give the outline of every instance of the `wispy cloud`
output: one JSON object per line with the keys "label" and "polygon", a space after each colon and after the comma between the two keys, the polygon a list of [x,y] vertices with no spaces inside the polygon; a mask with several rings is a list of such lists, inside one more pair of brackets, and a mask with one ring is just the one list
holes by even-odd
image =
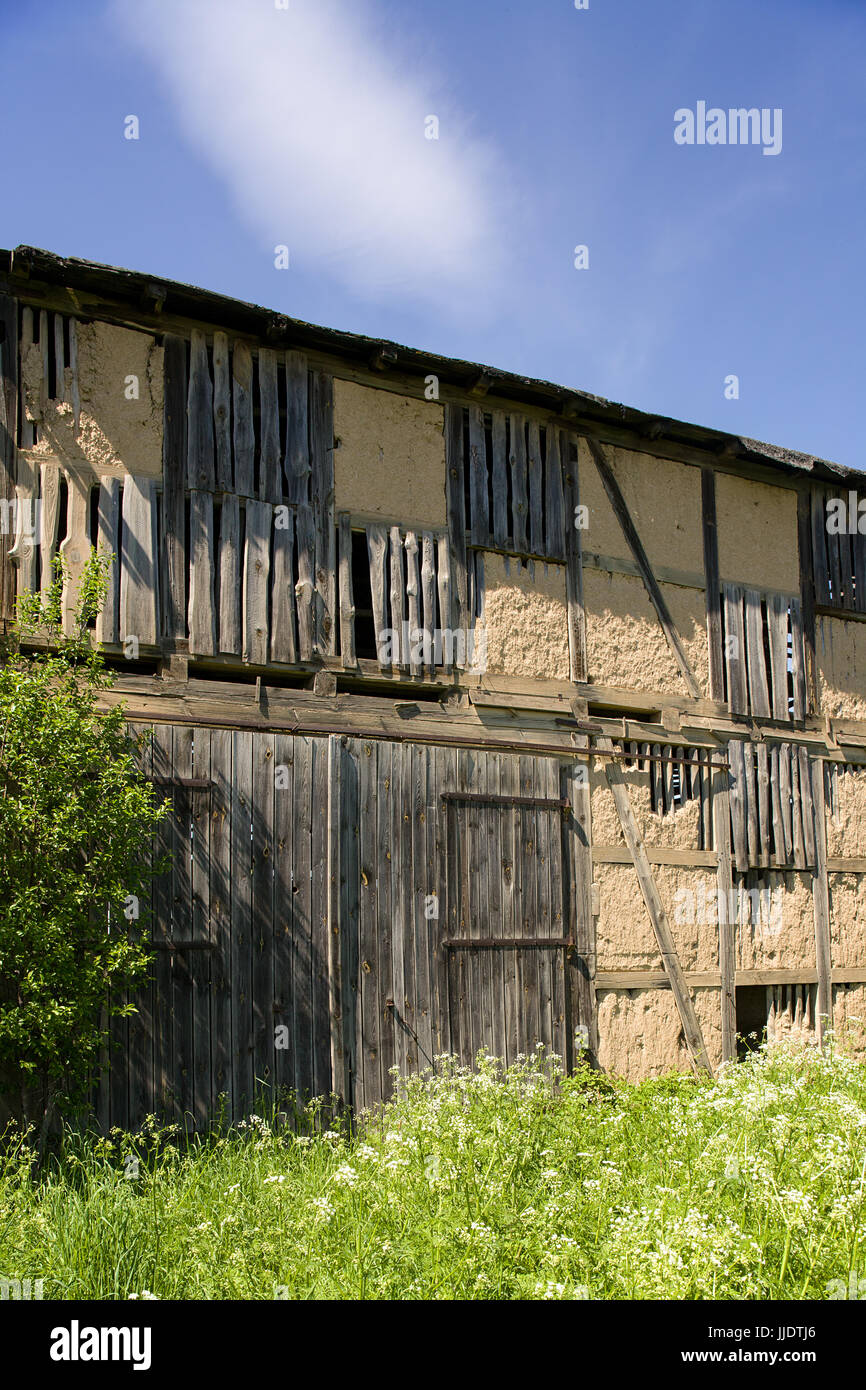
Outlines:
{"label": "wispy cloud", "polygon": [[[118,25],[159,71],[175,108],[182,133],[226,185],[241,218],[265,247],[288,244],[294,264],[329,275],[360,296],[399,295],[439,303],[490,292],[503,272],[495,229],[504,213],[502,190],[508,185],[495,150],[474,135],[430,63],[403,48],[376,23],[376,13],[357,0],[292,0],[287,11],[266,0],[151,0],[144,6],[118,1],[113,8]],[[425,139],[425,117],[440,116],[440,139]]]}

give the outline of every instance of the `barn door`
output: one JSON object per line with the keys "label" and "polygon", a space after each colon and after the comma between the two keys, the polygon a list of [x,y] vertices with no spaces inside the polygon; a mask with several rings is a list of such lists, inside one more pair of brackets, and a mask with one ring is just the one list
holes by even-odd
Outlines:
{"label": "barn door", "polygon": [[[510,1063],[542,1044],[570,1067],[573,1062],[574,1001],[573,997],[574,941],[568,926],[564,817],[570,808],[560,798],[559,765],[552,759],[506,757],[501,777],[485,781],[483,765],[476,768],[465,789],[441,794],[446,827],[445,886],[446,922],[442,944],[446,953],[451,1051],[469,1066],[482,1048]],[[477,791],[479,784],[497,788]]]}

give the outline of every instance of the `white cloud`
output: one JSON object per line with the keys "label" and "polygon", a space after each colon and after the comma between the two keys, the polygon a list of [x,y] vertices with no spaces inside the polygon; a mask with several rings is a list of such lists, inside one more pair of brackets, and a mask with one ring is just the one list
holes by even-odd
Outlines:
{"label": "white cloud", "polygon": [[[497,225],[505,214],[502,191],[508,184],[493,150],[471,135],[428,63],[407,55],[355,0],[290,0],[287,12],[264,0],[151,0],[145,5],[117,3],[114,12],[127,38],[142,50],[162,75],[185,137],[229,188],[241,218],[266,247],[288,244],[293,264],[335,278],[355,293],[371,297],[394,294],[440,303],[450,298],[465,307],[465,297],[491,290],[503,271]],[[440,116],[440,139],[426,140],[423,121],[430,113]]]}

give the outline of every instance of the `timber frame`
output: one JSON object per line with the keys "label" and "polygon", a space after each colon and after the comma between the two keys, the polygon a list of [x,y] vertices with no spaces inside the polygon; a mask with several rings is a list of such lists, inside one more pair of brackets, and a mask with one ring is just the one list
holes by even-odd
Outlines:
{"label": "timber frame", "polygon": [[[153,904],[154,942],[162,947],[150,1002],[128,1029],[149,1050],[147,1067],[103,1092],[103,1118],[125,1123],[166,1094],[203,1123],[221,1086],[243,1107],[263,1076],[370,1105],[388,1091],[388,1064],[418,1065],[458,1037],[464,1050],[488,1040],[476,1008],[499,1039],[526,1034],[515,999],[547,1000],[566,1053],[600,1059],[599,1000],[612,992],[671,990],[690,1063],[705,1071],[737,1055],[736,989],[816,989],[816,1036],[834,1021],[834,990],[866,984],[866,954],[835,962],[830,876],[866,875],[866,854],[829,854],[826,821],[836,767],[866,768],[866,716],[828,710],[821,688],[821,634],[866,619],[866,536],[827,534],[826,499],[864,493],[862,475],[824,460],[628,408],[584,393],[486,368],[471,364],[308,324],[194,288],[24,247],[0,254],[0,496],[17,529],[0,556],[0,621],[10,622],[16,593],[44,585],[55,550],[67,559],[67,608],[90,541],[118,556],[117,574],[94,634],[118,672],[105,704],[123,700],[134,728],[155,731],[148,771],[191,825],[196,848],[179,888],[190,913],[172,918],[164,885]],[[434,378],[443,418],[442,515],[422,525],[342,506],[335,472],[335,384],[348,383],[422,404]],[[79,379],[80,337],[91,323],[145,335],[162,350],[160,471],[82,465],[39,445],[50,407],[77,428],[87,405]],[[720,920],[712,969],[683,965],[662,877],[679,869],[712,874],[723,902],[754,872],[809,879],[814,920],[813,959],[779,967],[738,965],[736,923]],[[484,622],[491,574],[496,564],[563,582],[567,668],[558,679],[474,669],[471,652],[402,640],[416,630],[472,633]],[[734,581],[720,557],[718,494],[725,478],[782,491],[794,506],[798,584]],[[681,685],[679,692],[593,678],[591,581],[641,586]],[[626,452],[699,470],[698,563],[659,564],[632,511],[619,460]],[[597,875],[615,865],[631,867],[663,968],[613,969],[599,963]],[[298,946],[282,942],[276,858],[291,827],[299,848],[288,881],[311,883],[302,993],[284,997],[281,971],[299,977]],[[650,841],[632,805],[636,778],[646,778],[651,815],[697,803],[694,847]],[[518,877],[539,963],[485,974],[479,955],[529,947],[506,902]],[[265,1014],[308,1021],[295,1070],[283,1076]],[[576,521],[589,484],[599,483],[616,524],[602,550]],[[699,664],[672,612],[672,595],[698,598],[707,642]],[[591,807],[603,792],[616,806],[616,844],[595,841]],[[696,1000],[709,989],[718,993],[720,1042],[713,1061]],[[289,813],[270,792],[275,768],[293,768]],[[247,818],[267,848],[243,877]],[[545,843],[549,876],[508,858]],[[34,499],[42,505],[36,538],[18,519]],[[484,839],[492,836],[509,871],[500,883]],[[264,911],[275,935],[265,955],[256,944]],[[387,929],[388,914],[406,913],[406,934]],[[397,786],[402,798],[389,825],[384,809]],[[227,955],[219,943],[220,922],[232,924]],[[375,900],[369,898],[372,862],[381,868]],[[368,1001],[363,980],[372,974],[380,994]],[[484,929],[488,902],[502,930]]]}

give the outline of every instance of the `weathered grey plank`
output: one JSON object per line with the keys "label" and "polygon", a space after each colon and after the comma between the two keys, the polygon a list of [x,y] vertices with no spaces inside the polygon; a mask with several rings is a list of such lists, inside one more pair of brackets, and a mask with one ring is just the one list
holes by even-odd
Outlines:
{"label": "weathered grey plank", "polygon": [[797,753],[799,763],[802,818],[807,865],[814,866],[816,862],[815,815],[813,805],[814,796],[817,789],[813,789],[812,780],[812,763],[807,749],[803,746],[798,746]]}
{"label": "weathered grey plank", "polygon": [[273,350],[261,348],[258,355],[258,366],[260,409],[259,494],[261,500],[276,504],[281,503],[283,498],[282,475],[282,461],[280,453],[280,429],[277,366],[277,356]]}
{"label": "weathered grey plank", "polygon": [[760,717],[767,717],[771,714],[764,641],[762,606],[762,595],[758,590],[746,589],[744,593],[746,640],[750,713]]}
{"label": "weathered grey plank", "polygon": [[727,678],[728,703],[731,713],[748,713],[746,682],[746,651],[742,588],[732,584],[724,584],[725,635],[725,659]]}
{"label": "weathered grey plank", "polygon": [[[811,492],[801,491],[798,495],[798,551],[803,651],[804,713],[813,711],[817,705],[815,645],[815,586],[812,553],[811,509]],[[795,701],[797,697],[797,681],[795,675]],[[795,666],[797,659],[795,650]]]}
{"label": "weathered grey plank", "polygon": [[733,739],[728,744],[728,756],[731,774],[730,797],[730,806],[733,831],[733,841],[737,870],[744,873],[749,867],[746,836],[745,790],[745,771],[742,741]]}
{"label": "weathered grey plank", "polygon": [[451,610],[450,621],[441,625],[455,629],[469,628],[468,604],[464,478],[462,408],[449,402],[445,407],[446,477],[447,516],[448,520],[451,597]]}
{"label": "weathered grey plank", "polygon": [[825,764],[817,758],[812,761],[812,778],[815,855],[813,878],[813,903],[816,949],[816,966],[818,978],[816,1031],[819,1043],[823,1047],[825,1033],[833,1028],[833,994],[831,982],[831,931],[829,889],[827,867],[827,849],[825,815],[826,796],[825,777]]}
{"label": "weathered grey plank", "polygon": [[[120,480],[117,476],[103,476],[100,481],[97,521],[99,554],[104,558],[110,557],[111,562],[104,601],[96,620],[96,640],[102,643],[118,643],[120,636],[119,613],[119,554]],[[43,471],[43,506],[42,515],[43,535],[42,556],[44,593],[47,575],[46,571],[54,551],[53,539],[57,532],[57,509],[59,502],[59,475],[56,469],[52,469],[53,479],[45,480],[45,465]],[[46,507],[46,481],[50,482],[50,506]],[[50,547],[45,546],[50,536]]]}
{"label": "weathered grey plank", "polygon": [[807,705],[806,669],[807,663],[804,638],[804,630],[801,601],[792,597],[790,604],[791,628],[791,651],[793,702],[793,719],[802,720],[805,716]]}
{"label": "weathered grey plank", "polygon": [[730,909],[733,882],[732,873],[730,827],[730,780],[724,768],[710,774],[713,780],[712,796],[714,841],[718,856],[717,871],[717,884],[718,900],[721,908],[719,926],[719,962],[721,981],[722,1058],[724,1062],[736,1059],[736,1010],[735,987],[736,953],[735,927]]}
{"label": "weathered grey plank", "polygon": [[[120,633],[122,641],[134,635],[142,646],[156,644],[158,631],[158,604],[156,558],[156,493],[154,480],[128,474],[124,479],[122,498],[122,525],[120,571]],[[89,494],[86,503],[89,510]]]}
{"label": "weathered grey plank", "polygon": [[782,866],[786,861],[785,852],[785,841],[781,800],[781,785],[780,752],[779,745],[775,743],[769,749],[770,767],[770,783],[774,847],[773,862]]}
{"label": "weathered grey plank", "polygon": [[185,497],[186,493],[186,407],[187,391],[185,342],[175,334],[165,334],[164,339],[163,488],[162,503],[162,525],[163,535],[162,556],[163,632],[170,641],[187,637]]}
{"label": "weathered grey plank", "polygon": [[297,659],[297,650],[295,618],[294,541],[294,513],[292,508],[276,508],[273,545],[273,569],[271,603],[270,655],[273,662],[294,663]]}
{"label": "weathered grey plank", "polygon": [[315,636],[314,601],[315,533],[312,510],[307,504],[300,504],[296,513],[296,527],[298,578],[296,585],[299,657],[301,661],[309,661],[313,655]]}
{"label": "weathered grey plank", "polygon": [[[444,634],[444,629],[450,629],[453,606],[450,563],[451,557],[450,536],[443,534],[438,537],[437,546],[437,591],[439,614],[439,628]],[[443,649],[442,666],[447,673],[450,669],[450,663]]]}
{"label": "weathered grey plank", "polygon": [[390,624],[395,641],[396,660],[395,664],[400,667],[404,667],[408,655],[404,648],[405,592],[403,572],[403,548],[400,527],[395,525],[390,528],[389,539],[389,602]]}
{"label": "weathered grey plank", "polygon": [[407,531],[404,543],[406,562],[406,592],[409,647],[408,656],[411,675],[418,676],[423,675],[423,644],[419,634],[421,627],[420,581],[417,537],[413,531]]}
{"label": "weathered grey plank", "polygon": [[744,766],[744,793],[746,800],[746,814],[748,838],[748,859],[751,866],[760,863],[760,839],[757,788],[755,774],[755,749],[750,739],[743,742]]}
{"label": "weathered grey plank", "polygon": [[526,551],[528,543],[528,490],[525,421],[521,415],[510,415],[509,420],[509,464],[511,476],[512,502],[512,531],[514,548],[518,551]]}
{"label": "weathered grey plank", "polygon": [[221,1095],[226,1098],[228,1114],[232,1115],[233,1080],[231,1056],[232,1024],[231,964],[232,960],[231,905],[233,876],[231,856],[232,764],[232,734],[230,730],[212,729],[210,733],[210,835],[209,884],[210,938],[214,945],[211,972],[211,1073],[214,1102],[218,1107]]}
{"label": "weathered grey plank", "polygon": [[[55,579],[54,564],[57,542],[60,501],[60,469],[53,463],[39,465],[40,481],[39,487],[40,507],[38,522],[39,536],[40,589],[44,603]],[[114,479],[116,497],[119,498],[119,480]],[[0,542],[0,547],[5,552],[6,540]],[[115,560],[114,573],[116,578],[117,566]]]}
{"label": "weathered grey plank", "polygon": [[188,617],[190,654],[211,656],[215,653],[216,633],[214,599],[214,552],[213,493],[194,490],[190,494],[190,537],[189,612]]}
{"label": "weathered grey plank", "polygon": [[[193,773],[196,780],[206,781],[208,785],[190,791],[192,845],[191,856],[191,907],[190,940],[209,947],[211,942],[210,862],[211,796],[211,729],[196,728],[193,740]],[[192,1114],[196,1128],[203,1129],[214,1113],[211,1059],[211,953],[208,948],[189,953],[188,966],[192,999]]]}
{"label": "weathered grey plank", "polygon": [[825,502],[826,494],[823,488],[814,487],[811,492],[811,541],[813,565],[813,579],[815,599],[819,605],[829,605],[831,601],[827,539]]}
{"label": "weathered grey plank", "polygon": [[332,1090],[345,1102],[350,1092],[350,1077],[344,1034],[343,935],[351,925],[343,919],[341,883],[343,818],[342,772],[343,750],[341,738],[331,735],[328,740],[327,796],[328,816],[327,915],[329,1005]]}
{"label": "weathered grey plank", "polygon": [[252,359],[249,345],[242,341],[235,341],[232,352],[233,442],[234,476],[234,490],[239,496],[250,497],[254,496],[254,434],[252,388]]}
{"label": "weathered grey plank", "polygon": [[435,654],[434,647],[437,624],[436,611],[436,573],[434,543],[434,537],[429,531],[422,534],[421,555],[421,573],[422,619],[425,636],[425,640],[428,645],[426,666],[427,674],[432,675],[434,671]]}
{"label": "weathered grey plank", "polygon": [[311,376],[310,422],[311,483],[313,512],[315,527],[315,576],[316,598],[315,641],[319,654],[334,657],[336,649],[336,536],[334,510],[334,474],[333,383],[330,374],[315,371]]}
{"label": "weathered grey plank", "polygon": [[357,663],[355,643],[355,610],[352,574],[352,542],[351,517],[348,512],[341,512],[338,519],[339,539],[339,595],[341,660],[344,668],[354,668]]}
{"label": "weathered grey plank", "polygon": [[308,503],[310,499],[310,461],[308,431],[308,370],[306,356],[293,350],[285,353],[286,392],[287,402],[286,446],[284,462],[288,500],[293,503]]}
{"label": "weathered grey plank", "polygon": [[787,743],[782,743],[779,750],[780,795],[782,825],[784,840],[784,862],[789,865],[794,863],[794,845],[791,798],[792,794],[791,773],[791,745]]}
{"label": "weathered grey plank", "polygon": [[293,829],[294,844],[292,868],[293,879],[290,900],[292,919],[292,1029],[294,1048],[294,1084],[301,1099],[313,1094],[314,1070],[313,936],[311,916],[313,911],[312,882],[312,852],[313,740],[307,736],[297,736],[294,740],[294,759],[293,796],[294,806]]}
{"label": "weathered grey plank", "polygon": [[807,864],[803,821],[803,808],[800,784],[800,764],[797,745],[791,745],[791,782],[792,816],[794,860],[795,867],[799,870],[805,869]]}
{"label": "weathered grey plank", "polygon": [[252,840],[253,733],[235,730],[232,734],[231,874],[231,1052],[233,1079],[234,1114],[246,1114],[254,1100],[252,1009]]}
{"label": "weathered grey plank", "polygon": [[547,450],[545,463],[546,505],[545,527],[546,535],[546,554],[561,559],[566,555],[562,455],[559,427],[548,425],[546,433]]}
{"label": "weathered grey plank", "polygon": [[214,413],[213,391],[205,335],[201,330],[194,328],[191,333],[190,368],[187,409],[188,417],[187,488],[213,491],[215,484],[214,451]]}
{"label": "weathered grey plank", "polygon": [[759,830],[759,862],[762,867],[768,867],[770,862],[771,838],[771,816],[769,782],[769,763],[767,746],[762,742],[756,745],[756,776],[758,796]]}
{"label": "weathered grey plank", "polygon": [[473,405],[469,407],[469,470],[471,513],[470,535],[475,544],[484,546],[490,544],[490,523],[488,489],[488,472],[484,418],[481,408]]}
{"label": "weathered grey plank", "polygon": [[541,453],[540,426],[536,420],[530,419],[528,426],[527,449],[527,471],[529,502],[529,550],[535,554],[542,554],[544,550],[543,525],[543,466]]}
{"label": "weathered grey plank", "polygon": [[242,647],[241,624],[241,599],[240,514],[239,499],[235,493],[224,493],[220,512],[219,559],[219,649],[221,653],[240,656]]}
{"label": "weathered grey plank", "polygon": [[722,701],[724,697],[724,682],[722,636],[721,603],[716,504],[715,470],[708,466],[701,469],[702,493],[702,525],[708,643],[709,673],[709,693],[711,699]]}
{"label": "weathered grey plank", "polygon": [[254,1078],[257,1091],[273,1087],[275,1064],[275,1042],[273,1004],[275,995],[274,954],[274,923],[275,905],[274,859],[275,777],[274,734],[265,732],[254,735],[252,781],[252,951],[251,1004]]}
{"label": "weathered grey plank", "polygon": [[506,416],[503,411],[493,410],[491,418],[492,466],[491,471],[492,490],[493,534],[494,544],[503,548],[507,548],[509,537],[507,450]]}
{"label": "weathered grey plank", "polygon": [[788,601],[784,596],[772,594],[767,597],[767,613],[769,633],[771,662],[772,714],[775,719],[784,720],[789,718],[788,689]]}
{"label": "weathered grey plank", "polygon": [[388,534],[385,526],[370,524],[366,528],[370,572],[373,616],[374,628],[379,664],[386,667],[390,664],[385,638],[385,632],[389,625],[388,616],[388,598],[386,586],[386,556],[388,552]]}
{"label": "weathered grey plank", "polygon": [[270,572],[270,544],[273,520],[273,508],[270,503],[247,499],[244,551],[243,614],[243,660],[254,665],[266,665],[268,658],[269,642],[268,601]]}
{"label": "weathered grey plank", "polygon": [[226,333],[216,330],[213,339],[213,420],[215,451],[215,482],[218,489],[225,492],[232,492],[233,486],[231,416],[231,373],[228,340]]}

